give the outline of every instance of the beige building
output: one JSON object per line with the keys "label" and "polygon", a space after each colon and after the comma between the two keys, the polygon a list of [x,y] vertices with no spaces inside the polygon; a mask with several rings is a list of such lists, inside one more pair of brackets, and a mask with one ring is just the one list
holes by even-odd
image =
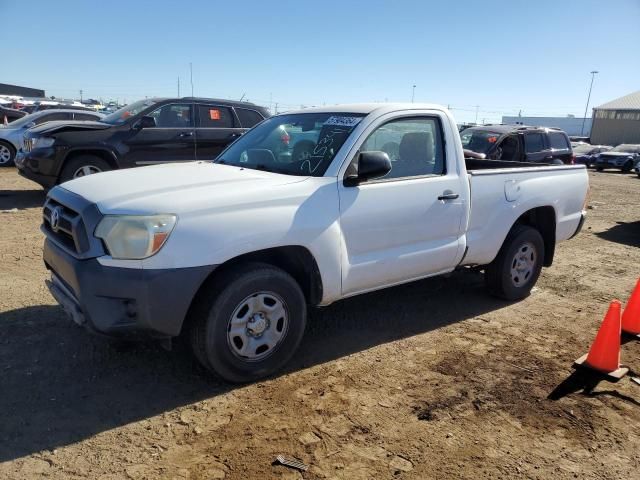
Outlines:
{"label": "beige building", "polygon": [[592,144],[612,145],[615,146],[622,143],[633,144],[640,144],[640,91],[638,91],[593,108],[593,120],[590,139]]}

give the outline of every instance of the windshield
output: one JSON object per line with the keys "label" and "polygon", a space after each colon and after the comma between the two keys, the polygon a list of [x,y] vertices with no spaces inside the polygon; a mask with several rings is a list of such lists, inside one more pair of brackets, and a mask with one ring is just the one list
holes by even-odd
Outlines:
{"label": "windshield", "polygon": [[124,123],[131,117],[136,115],[156,103],[154,100],[140,100],[124,107],[106,116],[99,121],[115,125],[119,125]]}
{"label": "windshield", "polygon": [[364,115],[348,113],[303,113],[274,116],[268,119],[249,131],[232,144],[216,159],[215,163],[225,164],[292,175],[309,176],[322,176],[343,144]]}
{"label": "windshield", "polygon": [[640,153],[640,145],[625,144],[621,144],[613,148],[610,152],[614,152],[635,153]]}
{"label": "windshield", "polygon": [[495,144],[500,136],[500,134],[495,132],[482,131],[470,129],[466,129],[460,134],[463,148],[474,152],[486,154]]}

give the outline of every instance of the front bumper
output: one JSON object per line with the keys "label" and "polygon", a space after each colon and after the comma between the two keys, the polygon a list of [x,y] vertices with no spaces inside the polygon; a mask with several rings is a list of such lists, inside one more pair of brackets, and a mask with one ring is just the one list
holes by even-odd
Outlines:
{"label": "front bumper", "polygon": [[56,185],[58,177],[57,158],[57,152],[52,146],[46,148],[36,149],[29,152],[21,152],[16,157],[15,163],[18,169],[19,174],[41,185],[46,188],[50,188]]}
{"label": "front bumper", "polygon": [[596,167],[607,168],[621,168],[630,161],[629,158],[607,158],[599,157],[596,163]]}
{"label": "front bumper", "polygon": [[53,296],[75,322],[95,332],[115,336],[164,338],[178,335],[195,294],[215,266],[152,270],[121,268],[103,266],[94,258],[85,260],[77,259],[47,239],[44,246],[44,261],[53,278],[47,284]]}

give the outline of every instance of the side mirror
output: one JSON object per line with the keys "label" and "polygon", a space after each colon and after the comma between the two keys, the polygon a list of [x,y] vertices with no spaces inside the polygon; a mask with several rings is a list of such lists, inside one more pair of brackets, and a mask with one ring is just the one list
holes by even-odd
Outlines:
{"label": "side mirror", "polygon": [[142,116],[133,126],[133,128],[139,130],[146,128],[152,128],[156,127],[156,122],[154,117],[148,116]]}
{"label": "side mirror", "polygon": [[366,151],[359,154],[356,167],[350,169],[355,171],[348,171],[344,181],[344,186],[355,186],[365,181],[382,177],[389,173],[392,169],[392,165],[387,153],[380,151]]}
{"label": "side mirror", "polygon": [[36,126],[36,123],[32,121],[26,124],[25,124],[23,128],[28,129],[32,128]]}

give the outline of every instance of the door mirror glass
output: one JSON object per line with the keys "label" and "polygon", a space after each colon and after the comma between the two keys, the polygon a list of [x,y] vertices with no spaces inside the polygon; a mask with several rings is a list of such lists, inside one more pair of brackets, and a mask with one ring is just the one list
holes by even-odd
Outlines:
{"label": "door mirror glass", "polygon": [[366,151],[360,153],[357,162],[357,171],[347,175],[345,178],[345,186],[354,186],[362,182],[369,180],[383,177],[391,171],[392,165],[387,153],[382,151]]}
{"label": "door mirror glass", "polygon": [[139,130],[141,129],[148,128],[152,128],[156,127],[156,121],[154,117],[148,116],[143,116],[134,124],[134,128]]}
{"label": "door mirror glass", "polygon": [[25,130],[26,129],[29,129],[35,127],[36,125],[36,123],[32,121],[33,122],[30,122],[24,125]]}

